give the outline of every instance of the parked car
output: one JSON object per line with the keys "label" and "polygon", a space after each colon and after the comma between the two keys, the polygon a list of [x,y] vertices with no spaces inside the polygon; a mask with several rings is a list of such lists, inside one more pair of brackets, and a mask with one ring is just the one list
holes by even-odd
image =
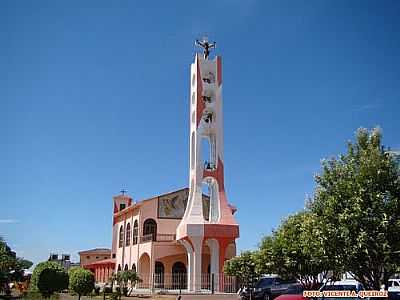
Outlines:
{"label": "parked car", "polygon": [[400,300],[400,279],[389,279],[388,290],[388,298],[391,300]]}
{"label": "parked car", "polygon": [[279,296],[274,300],[307,300],[308,298],[303,297],[302,294],[284,294]]}
{"label": "parked car", "polygon": [[[358,293],[360,291],[364,290],[364,288],[361,283],[355,280],[351,279],[347,279],[341,281],[329,282],[323,285],[320,289],[320,291],[354,291]],[[356,300],[360,299],[357,297],[353,297],[355,298],[349,297],[344,298],[340,297],[331,297],[327,298],[321,297],[322,298],[318,298],[318,300],[323,300],[327,299],[332,300],[341,299],[352,300],[352,299]]]}
{"label": "parked car", "polygon": [[[295,280],[284,280],[279,277],[263,277],[256,283],[253,292],[252,299],[259,300],[271,300],[283,294],[288,294],[301,293],[302,291],[301,285]],[[241,295],[244,300],[249,299],[249,291],[245,294]]]}

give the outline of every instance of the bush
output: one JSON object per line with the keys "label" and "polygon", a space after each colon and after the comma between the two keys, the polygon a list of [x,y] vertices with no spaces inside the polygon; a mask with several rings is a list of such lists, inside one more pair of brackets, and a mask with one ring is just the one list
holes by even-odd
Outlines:
{"label": "bush", "polygon": [[44,268],[40,273],[38,277],[37,283],[37,287],[40,292],[44,298],[48,298],[55,292],[60,292],[68,287],[68,275],[63,269],[62,271],[50,268]]}
{"label": "bush", "polygon": [[70,272],[70,274],[69,289],[77,293],[78,294],[78,298],[79,300],[82,295],[87,295],[91,293],[95,287],[95,282],[94,275],[89,271],[82,268],[77,268]]}
{"label": "bush", "polygon": [[110,286],[106,286],[103,288],[103,292],[107,294],[111,294],[112,292],[112,288]]}
{"label": "bush", "polygon": [[[39,292],[38,285],[38,280],[40,275],[43,270],[48,269],[53,269],[62,273],[66,274],[65,271],[62,266],[57,263],[53,262],[46,261],[46,262],[39,263],[35,268],[32,274],[30,285],[30,291],[33,292]],[[68,281],[66,285],[66,286],[62,288],[65,289],[68,287]]]}

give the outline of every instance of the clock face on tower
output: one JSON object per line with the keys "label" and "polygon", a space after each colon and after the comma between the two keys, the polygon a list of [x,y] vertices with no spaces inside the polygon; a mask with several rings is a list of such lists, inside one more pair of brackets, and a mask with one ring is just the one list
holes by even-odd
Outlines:
{"label": "clock face on tower", "polygon": [[[158,218],[175,219],[182,219],[186,208],[188,196],[188,189],[187,189],[161,196],[159,197],[158,202]],[[203,194],[203,208],[204,218],[208,221],[209,209],[209,197]]]}

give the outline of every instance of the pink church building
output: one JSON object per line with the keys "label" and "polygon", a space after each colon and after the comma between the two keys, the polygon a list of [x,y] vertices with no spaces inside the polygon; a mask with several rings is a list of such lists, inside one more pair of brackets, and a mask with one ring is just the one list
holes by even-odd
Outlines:
{"label": "pink church building", "polygon": [[189,187],[140,201],[134,201],[129,195],[121,194],[113,198],[113,224],[111,257],[106,259],[93,262],[84,266],[96,273],[96,282],[107,282],[112,273],[124,270],[135,270],[142,280],[135,288],[168,289],[181,289],[194,292],[210,288],[217,291],[226,291],[228,283],[223,273],[224,262],[237,254],[235,241],[239,236],[239,226],[234,217],[236,209],[228,203],[224,183],[222,96],[222,65],[220,56],[209,59],[209,49],[211,44],[205,40],[200,43],[206,50],[204,56],[197,53],[191,66],[190,87],[190,154]]}

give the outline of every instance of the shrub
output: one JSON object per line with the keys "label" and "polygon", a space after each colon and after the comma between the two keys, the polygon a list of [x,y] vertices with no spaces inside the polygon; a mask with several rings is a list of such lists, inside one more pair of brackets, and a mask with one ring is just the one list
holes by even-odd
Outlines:
{"label": "shrub", "polygon": [[40,292],[44,298],[50,297],[54,292],[58,292],[63,290],[68,287],[68,275],[63,269],[62,271],[51,268],[44,268],[40,273],[37,280],[37,287]]}
{"label": "shrub", "polygon": [[95,287],[95,282],[94,275],[89,271],[82,268],[77,268],[70,272],[70,274],[69,289],[72,290],[78,294],[78,298],[79,300],[82,295],[87,295],[91,293]]}
{"label": "shrub", "polygon": [[[39,291],[38,286],[38,280],[40,275],[43,270],[48,269],[53,269],[57,271],[62,272],[66,274],[62,266],[55,262],[51,262],[47,261],[45,262],[39,263],[35,268],[32,274],[30,285],[30,291],[34,292],[38,292]],[[65,287],[62,288],[64,289],[68,287],[68,281]]]}

